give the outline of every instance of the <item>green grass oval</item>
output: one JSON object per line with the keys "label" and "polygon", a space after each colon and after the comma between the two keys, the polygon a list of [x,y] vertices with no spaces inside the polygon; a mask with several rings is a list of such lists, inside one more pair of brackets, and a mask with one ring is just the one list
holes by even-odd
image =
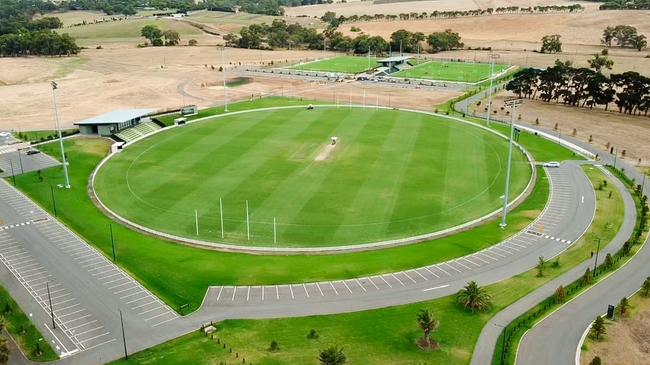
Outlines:
{"label": "green grass oval", "polygon": [[[134,222],[163,232],[194,239],[250,245],[293,247],[312,247],[357,244],[411,236],[448,228],[487,214],[500,206],[505,184],[507,144],[504,139],[473,126],[426,114],[393,110],[323,108],[308,110],[302,108],[256,111],[223,116],[167,131],[138,142],[109,160],[96,175],[95,188],[102,202],[115,212]],[[511,197],[521,194],[530,179],[531,171],[524,154],[514,150]],[[225,240],[221,240],[220,198],[223,203]],[[329,148],[333,136],[339,137],[337,145]],[[246,207],[248,201],[250,222],[247,230]],[[274,218],[278,243],[274,243]],[[195,218],[198,214],[198,236]]]}

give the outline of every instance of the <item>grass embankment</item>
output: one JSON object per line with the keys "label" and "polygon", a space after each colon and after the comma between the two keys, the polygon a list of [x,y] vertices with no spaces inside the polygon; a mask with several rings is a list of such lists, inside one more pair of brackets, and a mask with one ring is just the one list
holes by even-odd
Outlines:
{"label": "grass embankment", "polygon": [[[526,226],[544,207],[548,194],[546,179],[541,174],[533,195],[513,213],[509,217],[510,221],[507,230],[501,230],[494,224],[488,224],[464,233],[431,242],[391,249],[362,253],[331,256],[256,256],[208,251],[184,246],[141,234],[116,224],[100,212],[89,199],[86,188],[91,172],[108,151],[110,140],[78,138],[66,141],[72,189],[54,191],[59,218],[68,226],[109,256],[111,251],[109,225],[113,223],[117,246],[117,262],[147,287],[174,308],[187,303],[192,311],[199,306],[209,285],[252,285],[340,279],[394,271],[422,266],[468,254],[497,243]],[[34,172],[16,177],[17,186],[48,211],[53,212],[50,185],[55,186],[62,182],[62,170],[58,167],[42,171],[43,183]],[[40,149],[58,158],[59,152],[55,144],[46,144]],[[282,99],[274,99],[274,105],[281,104]],[[262,100],[255,106],[264,105]]]}
{"label": "grass embankment", "polygon": [[[637,244],[644,240],[640,239],[634,240],[635,233],[629,241],[630,247],[627,253],[624,248],[614,253],[609,267],[603,254],[600,255],[596,272],[591,272],[587,279],[583,277],[566,286],[566,297],[564,301],[559,300],[554,296],[547,298],[513,321],[504,329],[495,349],[493,364],[514,364],[516,359],[516,350],[521,339],[528,330],[532,328],[546,316],[556,310],[565,303],[575,298],[602,280],[608,278],[608,274],[623,266],[640,248]],[[597,201],[597,210],[595,218],[589,231],[577,244],[586,244],[590,246],[591,253],[596,252],[599,238],[602,242],[608,243],[614,238],[624,219],[624,207],[619,193],[609,184],[605,185],[603,179],[595,179],[591,169],[586,171],[596,189]],[[643,232],[647,229],[645,225],[641,227],[640,210],[640,201],[637,195],[633,194],[638,211],[636,231]],[[575,258],[578,263],[586,258],[579,259]],[[621,200],[620,204],[613,200]],[[502,345],[505,338],[506,346]],[[601,249],[605,247],[601,243]],[[608,176],[606,180],[611,181]]]}
{"label": "grass embankment", "polygon": [[[117,244],[117,263],[130,272],[146,286],[175,308],[182,304],[189,303],[192,310],[199,306],[208,286],[217,284],[226,285],[254,285],[350,278],[375,273],[382,273],[423,266],[468,254],[495,244],[529,224],[543,210],[548,194],[548,185],[541,173],[532,196],[511,214],[508,229],[502,230],[495,224],[487,224],[467,232],[426,243],[376,251],[330,256],[258,256],[218,252],[188,247],[141,234],[119,225],[112,224]],[[55,190],[56,205],[59,219],[108,255],[112,252],[108,225],[114,223],[97,209],[87,195],[86,187],[89,175],[107,151],[109,144],[107,140],[78,138],[66,141],[66,152],[69,157],[72,190]],[[43,183],[34,172],[16,177],[18,187],[49,211],[53,208],[50,192],[50,185],[55,186],[61,182],[61,172],[59,167],[42,171]],[[42,151],[58,157],[58,150],[55,144],[42,145]],[[161,270],[167,274],[160,275]]]}
{"label": "grass embankment", "polygon": [[[116,361],[114,365],[135,364],[213,364],[219,361],[241,361],[242,356],[249,363],[260,365],[317,364],[318,351],[331,344],[337,344],[343,347],[351,365],[362,364],[384,365],[393,364],[407,365],[438,364],[459,365],[469,363],[474,346],[483,327],[495,314],[540,286],[566,272],[589,257],[596,244],[592,239],[596,234],[603,238],[601,247],[605,246],[620,228],[623,209],[622,197],[610,186],[598,191],[597,200],[598,209],[594,223],[585,236],[559,257],[560,266],[555,267],[549,263],[542,277],[537,276],[537,270],[533,269],[507,280],[486,287],[494,301],[489,311],[478,314],[471,314],[457,306],[452,296],[427,302],[348,314],[265,320],[229,320],[218,324],[218,331],[213,339],[203,336],[198,331],[133,355],[127,360]],[[422,335],[416,323],[416,312],[423,308],[429,309],[440,322],[439,330],[433,333],[433,338],[441,345],[439,350],[428,352],[419,350],[415,341]],[[590,180],[596,185],[606,177],[598,169],[587,170]],[[278,341],[280,351],[271,353],[267,350],[272,340]],[[306,338],[311,329],[315,329],[320,336],[317,340]],[[239,359],[234,358],[238,351]]]}
{"label": "grass embankment", "polygon": [[50,346],[48,342],[44,340],[41,334],[31,322],[27,316],[4,288],[0,286],[0,321],[2,321],[6,330],[18,345],[27,358],[33,361],[50,361],[58,359],[58,356]]}
{"label": "grass embankment", "polygon": [[310,71],[314,71],[355,74],[363,72],[377,67],[378,64],[373,56],[372,58],[360,56],[340,56],[337,57],[326,59],[305,63],[290,67],[292,69]]}

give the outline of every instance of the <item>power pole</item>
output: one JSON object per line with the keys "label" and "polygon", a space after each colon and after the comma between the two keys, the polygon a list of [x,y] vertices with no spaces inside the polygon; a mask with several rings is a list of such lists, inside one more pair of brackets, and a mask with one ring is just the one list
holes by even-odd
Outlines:
{"label": "power pole", "polygon": [[504,197],[503,198],[503,204],[502,221],[500,226],[503,230],[507,225],[507,210],[509,195],[510,182],[512,163],[513,140],[514,136],[514,119],[515,110],[522,104],[522,99],[510,99],[505,101],[505,105],[511,108],[511,122],[510,129],[509,146],[508,159],[506,180]]}
{"label": "power pole", "polygon": [[56,91],[58,88],[58,84],[52,80],[51,85],[52,85],[54,110],[56,122],[56,127],[58,132],[58,136],[60,145],[63,166],[65,178],[65,186],[68,190],[71,187],[68,173],[67,164],[67,158],[65,153],[64,146],[62,138],[62,133],[60,125],[60,120],[57,106],[56,95]]}
{"label": "power pole", "polygon": [[492,112],[492,95],[493,83],[494,67],[495,59],[501,58],[499,54],[491,53],[489,56],[491,64],[490,73],[490,82],[488,92],[488,111],[486,121],[487,119],[487,125],[490,126],[490,120]]}

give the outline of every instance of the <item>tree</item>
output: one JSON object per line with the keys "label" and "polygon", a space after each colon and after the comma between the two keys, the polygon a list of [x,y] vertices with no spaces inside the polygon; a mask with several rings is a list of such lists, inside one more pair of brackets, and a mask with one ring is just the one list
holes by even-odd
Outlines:
{"label": "tree", "polygon": [[612,268],[614,264],[612,255],[609,253],[607,253],[607,254],[604,261],[604,265],[608,270]]}
{"label": "tree", "polygon": [[320,365],[342,365],[346,363],[347,359],[344,353],[343,354],[343,349],[336,346],[331,346],[321,351],[318,358]]}
{"label": "tree", "polygon": [[429,310],[421,309],[417,314],[417,321],[419,325],[423,332],[423,337],[421,343],[421,347],[429,348],[433,348],[437,347],[437,343],[431,340],[431,333],[437,330],[439,326],[439,321],[434,318],[431,314]]}
{"label": "tree", "polygon": [[646,35],[637,35],[632,37],[631,37],[629,42],[630,42],[631,47],[637,49],[638,51],[642,51],[647,45]]}
{"label": "tree", "polygon": [[276,340],[272,340],[268,349],[269,352],[278,352],[280,349],[279,345]]}
{"label": "tree", "polygon": [[167,30],[163,32],[163,36],[165,39],[165,45],[168,46],[177,46],[180,42],[180,36],[178,32],[173,30]]}
{"label": "tree", "polygon": [[537,277],[543,277],[544,273],[543,272],[545,268],[545,261],[543,256],[540,256],[538,259],[538,263],[536,267],[537,271]]}
{"label": "tree", "polygon": [[479,311],[483,311],[489,308],[491,304],[491,296],[487,293],[485,289],[477,285],[476,281],[470,281],[465,287],[458,292],[456,298],[458,303],[467,309],[474,313]]}
{"label": "tree", "polygon": [[566,300],[567,292],[566,294],[566,289],[561,285],[556,289],[555,294],[555,299],[557,303],[562,303]]}
{"label": "tree", "polygon": [[427,37],[427,42],[431,48],[431,49],[434,52],[446,51],[465,47],[461,40],[461,38],[458,32],[454,32],[450,29],[448,29],[443,32],[435,32],[431,34]]}
{"label": "tree", "polygon": [[561,36],[557,34],[552,35],[546,35],[541,38],[542,44],[540,52],[543,53],[557,53],[562,52],[562,47]]}
{"label": "tree", "polygon": [[163,35],[163,32],[155,25],[145,25],[141,30],[141,35],[146,39],[153,45],[160,42]]}
{"label": "tree", "polygon": [[593,324],[592,323],[591,332],[592,336],[596,338],[598,341],[602,335],[606,334],[606,330],[604,320],[601,316],[597,316]]}
{"label": "tree", "polygon": [[198,41],[195,39],[190,39],[188,42],[188,46],[196,46],[198,45]]}
{"label": "tree", "polygon": [[647,277],[643,283],[642,286],[643,297],[648,297],[650,294],[650,277]]}
{"label": "tree", "polygon": [[591,282],[591,271],[588,267],[583,275],[582,280],[583,285],[589,285]]}
{"label": "tree", "polygon": [[615,39],[616,33],[615,29],[611,26],[607,26],[603,32],[603,36],[601,39],[601,43],[602,43],[608,47],[611,47],[613,40]]}
{"label": "tree", "polygon": [[597,54],[595,54],[593,59],[588,60],[589,67],[593,69],[597,72],[601,72],[604,68],[607,69],[611,70],[614,64],[614,61],[605,56],[601,56]]}
{"label": "tree", "polygon": [[589,364],[590,365],[601,365],[602,363],[601,359],[599,358],[601,357],[595,356]]}
{"label": "tree", "polygon": [[628,299],[625,297],[623,297],[620,301],[618,305],[618,309],[619,313],[622,317],[626,316],[628,312],[628,310],[630,306]]}
{"label": "tree", "polygon": [[6,338],[2,336],[0,336],[0,364],[7,364],[9,359],[9,349],[7,345]]}

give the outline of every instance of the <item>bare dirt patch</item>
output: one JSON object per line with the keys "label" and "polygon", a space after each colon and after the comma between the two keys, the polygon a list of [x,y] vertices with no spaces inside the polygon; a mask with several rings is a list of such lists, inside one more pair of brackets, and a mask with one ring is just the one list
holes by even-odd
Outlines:
{"label": "bare dirt patch", "polygon": [[596,356],[600,357],[603,364],[611,364],[642,365],[647,364],[647,360],[650,355],[650,299],[636,296],[631,302],[633,307],[631,315],[628,318],[620,319],[607,326],[607,333],[604,340],[597,342],[590,339],[586,342],[588,351],[581,353],[581,365],[587,365]]}
{"label": "bare dirt patch", "polygon": [[[650,117],[634,116],[618,113],[614,104],[610,104],[610,111],[599,109],[577,108],[558,103],[548,103],[537,100],[529,100],[525,99],[520,109],[521,121],[530,124],[534,124],[536,119],[539,119],[539,125],[545,128],[553,130],[557,122],[558,126],[557,134],[572,136],[586,142],[592,137],[592,144],[603,150],[607,150],[607,143],[615,147],[620,158],[622,150],[626,150],[626,160],[635,165],[639,163],[638,159],[641,159],[641,166],[650,166],[650,145],[647,140],[650,135]],[[507,118],[506,113],[507,108],[502,109],[504,100],[514,95],[510,93],[501,93],[494,98],[493,109],[497,110],[497,116],[502,119]],[[474,105],[470,107],[478,114],[485,114],[484,107],[488,104],[484,99],[479,106]]]}
{"label": "bare dirt patch", "polygon": [[319,153],[315,158],[314,160],[318,162],[326,161],[330,159],[335,150],[338,146],[340,142],[341,141],[338,141],[334,144],[330,143],[323,147]]}
{"label": "bare dirt patch", "polygon": [[[121,108],[149,108],[158,109],[175,108],[185,104],[197,104],[200,108],[223,104],[222,72],[217,71],[221,65],[221,53],[216,47],[161,47],[141,49],[117,45],[108,49],[84,51],[80,57],[44,58],[0,58],[0,80],[7,84],[0,87],[0,98],[3,102],[3,112],[0,116],[0,130],[34,130],[53,129],[54,121],[50,81],[56,79],[59,84],[57,97],[63,126],[70,127],[76,121]],[[271,77],[254,77],[249,83],[227,90],[229,101],[245,100],[270,95],[301,97],[342,103],[361,103],[387,105],[429,110],[435,105],[457,96],[459,92],[447,91],[434,92],[414,89],[398,90],[386,87],[361,87],[357,84],[308,82],[296,79],[283,79]],[[239,49],[228,49],[224,55],[228,78],[237,76],[235,72],[247,65],[268,66],[271,61],[276,66],[322,57],[322,51],[266,51]]]}

